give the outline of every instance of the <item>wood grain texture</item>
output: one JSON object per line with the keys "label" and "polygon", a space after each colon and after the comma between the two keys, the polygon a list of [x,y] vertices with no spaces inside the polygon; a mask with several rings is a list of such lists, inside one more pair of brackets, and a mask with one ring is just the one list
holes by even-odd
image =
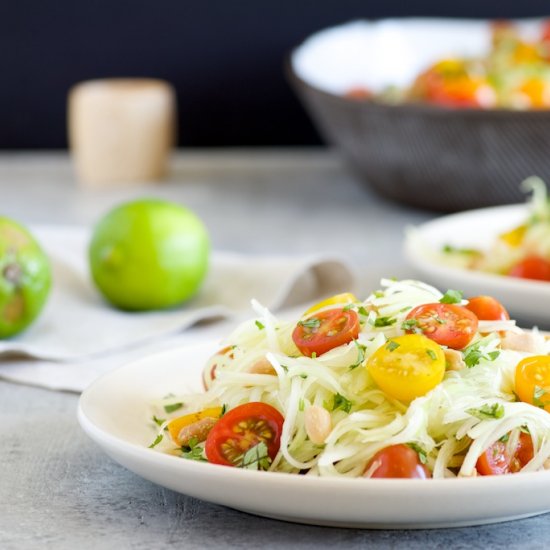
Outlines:
{"label": "wood grain texture", "polygon": [[[463,549],[514,548],[544,548],[550,538],[550,516],[544,516],[495,526],[431,531],[360,531],[296,525],[247,515],[165,490],[128,472],[109,459],[83,434],[76,422],[77,396],[0,382],[0,550],[53,549],[57,550],[195,548],[306,548],[405,548],[410,549],[443,548]],[[402,267],[399,252],[403,225],[426,220],[430,214],[393,205],[368,193],[342,169],[336,158],[321,151],[281,152],[252,152],[180,154],[175,160],[173,175],[166,186],[154,188],[156,194],[186,203],[205,219],[216,247],[254,253],[292,253],[338,251],[355,258],[358,264],[384,270],[392,276]],[[28,223],[92,223],[109,207],[124,199],[149,193],[149,187],[94,193],[78,191],[65,153],[33,155],[0,155],[0,190],[2,194],[2,212]],[[338,222],[339,232],[331,231],[326,220]]]}

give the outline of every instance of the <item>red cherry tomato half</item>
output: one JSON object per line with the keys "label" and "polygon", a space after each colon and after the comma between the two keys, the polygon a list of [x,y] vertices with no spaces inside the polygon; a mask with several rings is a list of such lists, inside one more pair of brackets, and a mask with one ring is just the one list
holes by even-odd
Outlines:
{"label": "red cherry tomato half", "polygon": [[266,444],[269,457],[273,460],[277,454],[280,447],[280,440],[284,419],[279,411],[266,403],[258,402],[251,402],[236,407],[220,418],[209,433],[205,443],[205,453],[209,462],[216,464],[231,466],[240,466],[244,453],[261,442]]}
{"label": "red cherry tomato half", "polygon": [[359,100],[365,100],[369,99],[373,97],[373,93],[369,90],[367,88],[358,86],[350,89],[346,92],[345,97],[350,99]]}
{"label": "red cherry tomato half", "polygon": [[358,316],[355,311],[338,308],[320,312],[298,323],[292,334],[292,339],[300,351],[307,356],[311,356],[315,353],[318,356],[334,348],[350,342],[358,337],[360,329],[360,325]]}
{"label": "red cherry tomato half", "polygon": [[468,299],[469,303],[464,307],[476,315],[479,320],[509,320],[510,317],[507,311],[499,301],[490,296],[478,296]]}
{"label": "red cherry tomato half", "polygon": [[467,346],[475,335],[478,325],[478,319],[475,314],[464,307],[454,304],[431,303],[418,306],[410,311],[406,318],[408,320],[414,319],[417,322],[415,326],[407,330],[408,333],[421,332],[427,337],[439,344],[447,346],[454,349],[461,349]]}
{"label": "red cherry tomato half", "polygon": [[545,259],[538,256],[529,256],[512,267],[508,274],[513,277],[516,277],[530,279],[545,281],[550,281],[550,262]]}
{"label": "red cherry tomato half", "polygon": [[507,451],[507,444],[503,441],[497,441],[490,446],[478,459],[476,465],[476,469],[480,475],[500,475],[519,472],[533,457],[534,453],[531,435],[521,432],[514,455],[510,457]]}
{"label": "red cherry tomato half", "polygon": [[208,390],[216,378],[216,373],[220,364],[224,365],[225,359],[234,359],[234,350],[235,346],[231,345],[221,349],[209,359],[203,370],[203,375],[202,380],[204,389]]}
{"label": "red cherry tomato half", "polygon": [[370,478],[415,478],[426,479],[431,477],[431,473],[428,468],[421,463],[417,452],[410,447],[404,444],[398,444],[387,447],[376,453],[367,465],[365,472]]}

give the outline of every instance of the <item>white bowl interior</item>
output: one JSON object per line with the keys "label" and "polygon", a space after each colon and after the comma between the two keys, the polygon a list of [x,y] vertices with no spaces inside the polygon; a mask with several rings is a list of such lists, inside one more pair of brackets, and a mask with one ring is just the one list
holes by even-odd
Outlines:
{"label": "white bowl interior", "polygon": [[[449,56],[476,56],[487,52],[490,46],[490,21],[434,18],[412,18],[408,19],[389,19],[377,21],[356,21],[321,31],[313,35],[293,52],[291,61],[294,72],[310,85],[330,93],[341,94],[353,87],[362,86],[377,92],[390,85],[403,86],[410,84],[420,71],[439,59]],[[541,19],[516,20],[521,35],[534,40],[540,28]]]}

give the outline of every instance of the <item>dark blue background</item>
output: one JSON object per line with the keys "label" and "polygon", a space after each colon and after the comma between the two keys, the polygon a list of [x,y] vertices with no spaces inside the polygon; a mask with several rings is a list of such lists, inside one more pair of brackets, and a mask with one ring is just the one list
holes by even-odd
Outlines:
{"label": "dark blue background", "polygon": [[143,76],[165,78],[176,86],[179,104],[180,144],[195,146],[306,144],[318,143],[318,137],[290,89],[283,72],[283,60],[289,49],[315,30],[359,17],[374,18],[393,16],[424,15],[503,18],[542,15],[550,11],[548,2],[535,0],[490,2],[467,0],[448,2],[432,0],[396,1],[370,0],[244,0],[206,0],[200,1],[172,0],[53,0],[14,0],[4,1],[0,13],[0,148],[62,147],[66,145],[65,114],[67,91],[72,84],[85,79],[113,76]]}

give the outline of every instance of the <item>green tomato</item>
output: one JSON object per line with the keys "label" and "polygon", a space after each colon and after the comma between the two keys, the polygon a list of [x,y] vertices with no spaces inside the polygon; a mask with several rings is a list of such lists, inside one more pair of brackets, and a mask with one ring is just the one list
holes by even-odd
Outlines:
{"label": "green tomato", "polygon": [[95,228],[89,248],[89,259],[93,280],[105,298],[116,307],[127,310],[149,310],[166,308],[179,304],[195,295],[204,280],[208,266],[210,246],[207,231],[199,218],[188,209],[170,202],[153,199],[147,199],[126,203],[117,207],[100,220]]}
{"label": "green tomato", "polygon": [[34,321],[41,311],[47,299],[51,285],[51,272],[48,259],[38,243],[26,228],[8,218],[0,216],[0,338],[8,338],[21,332]]}

